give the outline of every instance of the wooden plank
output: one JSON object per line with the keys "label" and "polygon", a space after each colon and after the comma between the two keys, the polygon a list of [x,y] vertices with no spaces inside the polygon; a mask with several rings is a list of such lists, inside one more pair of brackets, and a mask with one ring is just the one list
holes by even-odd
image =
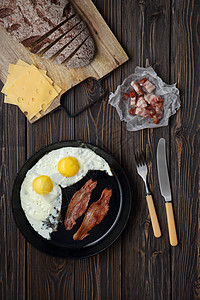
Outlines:
{"label": "wooden plank", "polygon": [[[96,50],[94,59],[89,65],[82,68],[67,68],[61,65],[51,63],[50,60],[45,60],[36,55],[29,52],[20,44],[9,36],[5,30],[0,26],[0,40],[4,41],[0,50],[0,64],[1,66],[0,79],[5,83],[8,72],[8,67],[9,63],[16,63],[19,58],[29,63],[33,62],[38,67],[41,69],[47,70],[47,75],[57,84],[62,88],[61,94],[64,93],[76,85],[88,78],[92,77],[97,79],[97,80],[102,78],[128,60],[128,57],[123,49],[109,28],[91,0],[74,0],[73,3],[77,11],[87,24],[95,41]],[[47,111],[41,113],[41,117],[47,114],[60,105],[60,99],[58,96],[50,106]],[[35,117],[31,120],[31,124],[39,119]]]}
{"label": "wooden plank", "polygon": [[199,220],[200,215],[199,210],[199,131],[200,99],[199,88],[200,84],[199,71],[199,67],[200,61],[199,56],[200,34],[199,18],[200,12],[200,5],[199,1],[177,1],[173,3],[172,22],[171,75],[172,81],[176,81],[181,92],[181,108],[175,119],[173,119],[171,130],[171,148],[172,146],[171,158],[173,158],[171,166],[172,189],[174,201],[174,208],[179,240],[179,246],[172,249],[172,299],[200,299],[200,291],[199,286],[200,282],[199,245],[199,231],[200,227]]}
{"label": "wooden plank", "polygon": [[[74,262],[63,259],[55,258],[42,253],[34,248],[28,243],[27,250],[27,299],[74,299]],[[31,125],[27,122],[27,155],[28,157],[36,152],[42,147],[61,140],[74,140],[74,120],[67,118],[63,111],[57,111],[51,115],[48,115],[39,122]],[[73,113],[74,109],[74,91],[71,89],[65,97],[64,95],[62,100],[68,109]]]}
{"label": "wooden plank", "polygon": [[[1,200],[0,205],[0,217],[1,221],[0,232],[1,239],[0,244],[1,253],[0,258],[0,299],[26,299],[26,283],[25,279],[26,275],[26,242],[22,235],[17,228],[12,214],[11,203],[11,197],[13,184],[17,173],[25,161],[26,153],[26,134],[24,118],[19,112],[7,105],[4,105],[3,100],[3,96],[1,93],[0,98],[0,133],[0,196]],[[0,87],[2,89],[2,84],[1,82]]]}
{"label": "wooden plank", "polygon": [[[125,123],[122,123],[122,164],[128,175],[132,188],[132,210],[128,225],[122,237],[122,299],[171,299],[170,258],[170,248],[169,244],[164,203],[159,191],[156,164],[156,148],[158,140],[162,136],[169,140],[169,128],[147,129],[136,132],[128,132]],[[122,67],[122,79],[133,73],[136,66],[146,66],[146,59],[148,58],[150,64],[164,81],[169,82],[169,73],[170,75],[169,60],[170,16],[170,1],[151,1],[134,1],[124,0],[122,8],[122,20],[127,20],[122,23],[122,44],[127,45],[127,52],[131,60]],[[135,167],[134,152],[137,150],[144,150],[146,154],[149,171],[148,180],[151,192],[152,192],[162,232],[162,237],[158,239],[154,237],[145,198],[145,192],[144,183],[137,173]]]}
{"label": "wooden plank", "polygon": [[[96,256],[75,262],[75,299],[121,299],[121,239],[119,238],[114,245]],[[76,139],[87,141],[101,147],[114,155],[119,162],[121,158],[120,142],[121,144],[121,125],[117,113],[107,102],[108,97],[107,96],[99,103],[98,103],[86,112],[76,118],[75,133]],[[118,38],[121,38],[121,25],[119,20],[121,20],[121,0],[116,1],[112,0],[106,1],[96,0],[95,4]],[[75,94],[76,100],[75,105],[77,109],[88,103],[88,97],[90,98],[93,94],[92,88],[86,83],[83,87],[84,91],[79,87],[76,88]],[[121,81],[121,70],[119,68],[101,83],[106,91],[114,90]],[[82,104],[78,99],[82,98]]]}

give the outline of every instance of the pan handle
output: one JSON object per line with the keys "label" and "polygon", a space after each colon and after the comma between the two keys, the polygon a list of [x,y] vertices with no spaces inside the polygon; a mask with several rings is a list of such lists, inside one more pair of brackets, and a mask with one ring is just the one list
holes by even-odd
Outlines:
{"label": "pan handle", "polygon": [[74,113],[70,113],[62,104],[58,107],[53,110],[52,113],[59,109],[61,109],[66,113],[68,117],[72,118],[77,116],[83,112],[88,109],[96,103],[100,101],[105,95],[106,94],[100,82],[93,78],[88,78],[84,83],[90,86],[91,91],[92,89],[92,94],[90,97],[90,103],[86,105]]}

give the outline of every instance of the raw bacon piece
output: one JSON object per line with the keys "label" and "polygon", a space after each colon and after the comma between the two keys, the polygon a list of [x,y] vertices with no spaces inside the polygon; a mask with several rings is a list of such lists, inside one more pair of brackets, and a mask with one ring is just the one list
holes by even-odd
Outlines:
{"label": "raw bacon piece", "polygon": [[138,80],[139,85],[143,86],[144,84],[147,80],[145,77],[143,78],[139,81]]}
{"label": "raw bacon piece", "polygon": [[142,108],[138,108],[138,106],[135,110],[135,115],[144,116],[144,113],[146,109]]}
{"label": "raw bacon piece", "polygon": [[148,104],[153,105],[151,106],[155,106],[157,102],[161,102],[164,100],[159,96],[151,94],[147,94],[149,95],[144,95],[144,97]]}
{"label": "raw bacon piece", "polygon": [[163,103],[161,102],[157,102],[155,106],[155,108],[156,112],[161,111],[163,107]]}
{"label": "raw bacon piece", "polygon": [[142,116],[148,118],[153,119],[153,122],[157,125],[162,117],[162,108],[160,108],[157,112],[157,107],[149,106],[150,107],[142,108],[137,107],[135,111],[135,115]]}
{"label": "raw bacon piece", "polygon": [[138,95],[139,96],[140,96],[144,95],[144,91],[143,90],[140,86],[136,81],[132,81],[131,84],[131,85],[135,91]]}
{"label": "raw bacon piece", "polygon": [[135,91],[133,89],[130,93],[131,100],[130,101],[130,105],[132,106],[136,105],[137,100],[137,96]]}
{"label": "raw bacon piece", "polygon": [[132,108],[129,110],[129,114],[134,115],[135,115],[136,108]]}
{"label": "raw bacon piece", "polygon": [[64,223],[66,230],[71,230],[74,225],[77,223],[74,221],[84,214],[88,207],[88,206],[91,196],[93,190],[96,186],[97,185],[97,181],[93,181],[91,178],[90,180],[88,180],[82,188],[74,194],[68,206],[68,207]]}
{"label": "raw bacon piece", "polygon": [[136,97],[136,94],[135,90],[131,90],[130,95],[131,99],[132,98]]}
{"label": "raw bacon piece", "polygon": [[109,201],[111,197],[112,193],[112,189],[109,189],[105,188],[102,193],[100,199],[96,202],[92,203],[86,213],[82,223],[80,227],[73,237],[74,240],[82,240],[89,235],[89,231],[103,220],[107,213],[109,209]]}
{"label": "raw bacon piece", "polygon": [[160,102],[156,104],[155,109],[155,115],[153,117],[153,122],[156,124],[158,124],[161,118],[162,118],[163,110],[163,104],[164,103]]}
{"label": "raw bacon piece", "polygon": [[151,106],[148,107],[149,114],[151,117],[152,119],[156,113],[155,108]]}
{"label": "raw bacon piece", "polygon": [[152,93],[153,90],[155,90],[155,86],[148,80],[146,78],[142,78],[138,83],[143,87],[150,93]]}
{"label": "raw bacon piece", "polygon": [[128,100],[130,96],[129,95],[128,93],[124,93],[124,100]]}
{"label": "raw bacon piece", "polygon": [[142,108],[147,107],[147,102],[146,102],[144,97],[142,96],[138,98],[137,103],[137,107],[141,107]]}
{"label": "raw bacon piece", "polygon": [[149,119],[153,118],[156,113],[155,109],[153,108],[155,107],[150,106],[149,107],[143,108],[136,108],[136,113],[135,111],[136,115],[137,115],[149,118],[151,118]]}
{"label": "raw bacon piece", "polygon": [[156,115],[154,116],[153,117],[153,122],[154,124],[158,124],[162,116],[161,117]]}
{"label": "raw bacon piece", "polygon": [[[131,83],[131,87],[132,85],[133,89],[130,93],[130,105],[129,114],[134,115],[145,117],[151,119],[152,119],[155,124],[158,124],[161,118],[162,118],[163,110],[163,99],[159,96],[152,94],[151,93],[155,88],[155,87],[148,79],[144,77],[139,82],[133,81]],[[145,90],[149,92],[150,94],[145,94],[141,86],[145,88]]]}
{"label": "raw bacon piece", "polygon": [[148,118],[152,118],[152,110],[151,110],[148,108],[141,108],[137,107],[135,113],[136,115],[141,116]]}
{"label": "raw bacon piece", "polygon": [[162,110],[158,112],[156,112],[156,113],[153,117],[153,123],[158,124],[160,120],[162,117],[162,112],[163,114]]}
{"label": "raw bacon piece", "polygon": [[137,102],[137,98],[135,97],[136,98],[131,98],[130,100],[130,104],[131,106],[135,106]]}

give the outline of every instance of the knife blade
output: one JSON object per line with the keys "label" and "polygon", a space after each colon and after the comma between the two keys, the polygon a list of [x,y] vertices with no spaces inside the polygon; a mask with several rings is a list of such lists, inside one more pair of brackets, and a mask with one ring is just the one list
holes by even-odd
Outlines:
{"label": "knife blade", "polygon": [[167,164],[166,158],[166,154],[165,139],[161,138],[158,143],[157,150],[157,166],[159,183],[161,194],[164,197],[167,216],[167,220],[169,233],[170,244],[175,247],[178,243],[178,242],[175,223],[173,210],[172,201],[171,191],[169,178]]}

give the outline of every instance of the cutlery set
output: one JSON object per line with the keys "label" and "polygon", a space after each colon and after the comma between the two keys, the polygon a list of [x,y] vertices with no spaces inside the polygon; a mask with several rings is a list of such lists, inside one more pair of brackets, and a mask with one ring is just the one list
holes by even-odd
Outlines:
{"label": "cutlery set", "polygon": [[[157,167],[159,183],[161,194],[164,197],[167,217],[168,228],[169,234],[169,238],[171,246],[177,246],[178,242],[175,224],[173,209],[172,202],[172,198],[170,185],[166,158],[165,139],[161,138],[158,143],[157,150]],[[161,232],[154,204],[152,196],[147,184],[147,178],[148,170],[146,162],[144,156],[143,152],[139,153],[138,151],[135,155],[136,166],[138,174],[141,176],[145,184],[146,192],[146,198],[153,229],[154,235],[157,238],[161,237]]]}

